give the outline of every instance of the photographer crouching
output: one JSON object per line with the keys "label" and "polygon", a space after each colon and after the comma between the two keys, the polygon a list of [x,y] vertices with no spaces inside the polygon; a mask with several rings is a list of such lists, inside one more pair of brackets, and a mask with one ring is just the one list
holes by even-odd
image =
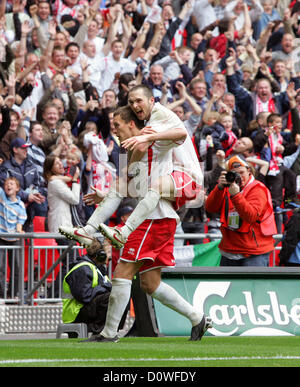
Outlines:
{"label": "photographer crouching", "polygon": [[[87,249],[87,255],[80,257],[71,268],[64,278],[63,285],[63,304],[62,321],[65,323],[86,323],[88,327],[88,331],[95,335],[100,333],[104,326],[106,318],[109,297],[111,292],[111,283],[107,275],[107,269],[106,265],[107,255],[101,242],[95,238],[93,242]],[[77,337],[77,335],[73,336],[71,332],[68,337]]]}
{"label": "photographer crouching", "polygon": [[226,169],[228,171],[222,171],[217,184],[208,196],[205,204],[206,210],[210,213],[220,213],[222,239],[219,245],[221,256],[220,266],[269,266],[269,258],[270,254],[274,249],[274,242],[273,235],[277,233],[272,204],[271,195],[267,187],[262,183],[254,178],[252,165],[245,160],[242,156],[235,155],[228,160]]}

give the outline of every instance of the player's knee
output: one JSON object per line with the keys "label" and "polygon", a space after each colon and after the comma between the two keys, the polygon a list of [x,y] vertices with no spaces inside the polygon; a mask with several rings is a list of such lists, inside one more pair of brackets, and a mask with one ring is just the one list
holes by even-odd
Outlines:
{"label": "player's knee", "polygon": [[140,281],[140,286],[143,292],[150,295],[155,291],[156,287],[156,286],[148,281],[141,278]]}

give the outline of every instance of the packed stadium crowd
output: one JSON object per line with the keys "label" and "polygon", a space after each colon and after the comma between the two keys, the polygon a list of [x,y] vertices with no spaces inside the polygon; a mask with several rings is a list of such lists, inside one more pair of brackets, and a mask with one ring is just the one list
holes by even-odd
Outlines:
{"label": "packed stadium crowd", "polygon": [[[9,197],[7,177],[16,177],[20,186],[18,197],[27,211],[20,214],[23,231],[32,231],[34,216],[50,217],[49,229],[55,233],[66,215],[64,207],[57,209],[54,218],[49,213],[49,203],[58,203],[47,191],[51,179],[49,161],[59,159],[62,164],[57,166],[62,182],[70,187],[75,180],[80,190],[80,204],[70,199],[73,225],[84,225],[96,207],[83,200],[83,196],[92,192],[91,185],[105,196],[119,172],[119,156],[124,152],[112,120],[114,110],[128,104],[128,91],[137,84],[144,84],[151,88],[156,101],[174,111],[183,122],[193,142],[204,176],[205,191],[208,196],[214,187],[227,158],[235,154],[241,155],[253,165],[259,178],[270,189],[278,234],[282,233],[284,220],[282,208],[298,202],[300,190],[300,59],[299,30],[300,2],[287,0],[190,0],[186,1],[132,0],[106,1],[102,0],[2,0],[0,6],[0,185]],[[207,213],[203,205],[198,208],[178,210],[184,231],[218,232],[220,224],[218,215]],[[123,206],[123,215],[133,209],[134,203],[128,200]],[[0,232],[9,232],[11,226],[1,221]]]}

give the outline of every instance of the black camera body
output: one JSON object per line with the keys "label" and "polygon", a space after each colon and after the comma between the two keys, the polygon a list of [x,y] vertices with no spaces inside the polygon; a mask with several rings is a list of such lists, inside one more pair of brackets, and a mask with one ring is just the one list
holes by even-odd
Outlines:
{"label": "black camera body", "polygon": [[237,172],[233,171],[230,171],[226,173],[225,178],[228,183],[227,187],[228,186],[234,182],[239,185],[241,184],[241,178],[239,174]]}

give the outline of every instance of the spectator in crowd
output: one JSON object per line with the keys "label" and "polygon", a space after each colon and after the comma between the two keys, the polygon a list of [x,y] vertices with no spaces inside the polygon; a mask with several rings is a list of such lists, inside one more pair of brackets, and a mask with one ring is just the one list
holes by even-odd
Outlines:
{"label": "spectator in crowd", "polygon": [[46,48],[48,39],[51,37],[48,30],[50,20],[52,20],[51,9],[51,4],[47,1],[39,1],[38,4],[32,4],[29,8],[29,13],[36,29],[38,43],[42,52]]}
{"label": "spectator in crowd", "polygon": [[196,78],[193,78],[189,85],[189,90],[191,95],[199,106],[202,108],[203,112],[204,112],[206,105],[208,101],[207,86],[205,81],[199,78],[195,77]]}
{"label": "spectator in crowd", "polygon": [[300,214],[299,209],[297,209],[286,224],[282,242],[282,247],[279,254],[280,264],[281,266],[285,266],[300,267],[300,234],[299,236],[300,228]]}
{"label": "spectator in crowd", "polygon": [[48,225],[49,231],[54,233],[58,231],[58,227],[62,225],[62,224],[70,226],[72,225],[72,219],[70,207],[71,204],[79,204],[80,196],[80,184],[77,182],[81,172],[77,166],[72,181],[72,186],[70,189],[62,177],[65,173],[62,161],[57,156],[49,155],[46,158],[44,165],[44,177],[47,183],[48,193],[48,204],[49,208],[48,215]]}
{"label": "spectator in crowd", "polygon": [[[41,192],[46,198],[47,196],[46,183],[44,179],[43,173],[44,169],[44,163],[46,156],[40,145],[43,140],[43,129],[40,123],[36,121],[30,121],[29,136],[28,140],[31,145],[28,148],[27,154],[27,158],[32,164],[36,166],[39,175]],[[44,215],[46,216],[46,212]]]}
{"label": "spectator in crowd", "polygon": [[45,105],[42,116],[44,120],[41,122],[43,129],[43,140],[41,146],[47,156],[49,154],[53,145],[55,145],[57,140],[59,136],[58,130],[59,116],[58,107],[52,102],[50,102]]}
{"label": "spectator in crowd", "polygon": [[118,104],[119,106],[123,106],[127,105],[128,101],[128,93],[131,88],[136,85],[136,81],[135,76],[131,73],[124,73],[120,75],[119,82],[119,86],[117,98],[118,98]]}
{"label": "spectator in crowd", "polygon": [[43,216],[46,214],[47,210],[45,203],[45,197],[41,194],[42,186],[37,168],[28,160],[27,155],[28,148],[30,144],[25,142],[23,138],[17,137],[10,143],[11,154],[10,159],[6,160],[0,167],[0,185],[3,186],[5,179],[9,177],[16,177],[20,184],[20,189],[17,194],[26,205],[26,207],[28,218],[24,230],[29,232],[32,227],[32,220],[35,215]]}
{"label": "spectator in crowd", "polygon": [[93,186],[100,190],[103,194],[104,197],[109,190],[115,178],[116,171],[108,162],[109,158],[108,154],[108,150],[103,140],[97,136],[96,132],[90,131],[85,134],[83,142],[85,147],[88,148],[88,152],[87,156],[85,169],[89,174],[88,183],[88,187]]}
{"label": "spectator in crowd", "polygon": [[129,59],[122,57],[122,52],[123,54],[125,48],[124,43],[120,40],[115,39],[111,45],[111,49],[112,55],[102,58],[99,65],[99,69],[101,74],[100,85],[100,95],[101,97],[104,91],[110,88],[114,88],[114,83],[117,91],[118,83],[119,75],[125,72],[129,72],[134,73],[136,68],[136,64]]}
{"label": "spectator in crowd", "polygon": [[293,60],[293,56],[292,55],[293,51],[295,48],[295,44],[294,37],[293,35],[289,33],[284,33],[281,40],[281,45],[280,49],[272,51],[272,59],[273,61],[281,59],[286,61],[289,60]]}
{"label": "spectator in crowd", "polygon": [[155,99],[156,102],[161,102],[165,103],[166,102],[168,103],[173,102],[173,96],[168,83],[163,81],[164,75],[164,70],[162,66],[157,64],[153,64],[150,68],[149,76],[147,80],[144,77],[143,83],[145,84],[152,89]]}
{"label": "spectator in crowd", "polygon": [[[222,172],[216,186],[208,196],[205,204],[207,211],[213,213],[220,212],[221,229],[222,239],[219,246],[221,254],[220,266],[269,266],[269,256],[274,248],[274,244],[273,235],[277,233],[273,211],[271,196],[266,186],[255,179],[252,173],[250,165],[240,156],[234,156],[229,159],[227,166],[227,171]],[[234,172],[232,180],[228,177],[228,172]]]}
{"label": "spectator in crowd", "polygon": [[3,154],[4,154],[6,159],[10,159],[10,149],[11,141],[16,138],[20,136],[22,132],[22,130],[20,126],[20,118],[19,113],[13,110],[10,110],[9,115],[9,122],[10,124],[7,131],[6,132],[3,136],[0,143],[1,150]]}
{"label": "spectator in crowd", "polygon": [[66,119],[70,122],[71,126],[73,125],[77,117],[78,112],[78,108],[76,99],[72,85],[72,81],[70,77],[66,74],[64,78],[62,74],[58,73],[53,76],[49,83],[49,86],[42,97],[37,105],[36,115],[36,119],[42,123],[43,117],[43,113],[47,104],[53,103],[58,109],[59,121],[60,122]]}
{"label": "spectator in crowd", "polygon": [[256,41],[259,37],[261,33],[267,26],[269,22],[276,21],[280,21],[281,19],[280,13],[278,11],[275,7],[275,2],[272,0],[262,0],[261,4],[263,8],[263,12],[260,18],[253,23],[254,27],[253,36]]}
{"label": "spectator in crowd", "polygon": [[[187,47],[183,46],[179,46],[176,50],[170,52],[169,55],[153,63],[159,65],[163,66],[163,80],[168,81],[176,79],[183,77],[184,71],[190,72],[190,77],[192,77],[191,70],[188,65],[190,58],[190,54],[191,50]],[[183,65],[183,74],[182,71],[182,67]]]}
{"label": "spectator in crowd", "polygon": [[[17,195],[20,188],[20,182],[14,177],[9,177],[5,179],[4,184],[3,183],[4,188],[0,187],[0,229],[1,233],[9,234],[7,236],[1,237],[0,242],[1,246],[14,246],[19,245],[19,239],[14,237],[9,237],[10,233],[23,233],[23,226],[27,217],[26,211],[24,203],[18,195]],[[19,272],[19,252],[10,249],[8,252],[8,263],[10,270],[10,275],[8,291],[7,293],[11,296],[15,296],[19,290],[18,286]],[[6,272],[6,251],[1,248],[0,251],[0,297],[4,299],[5,293],[5,288],[6,280],[5,276]],[[14,279],[12,277],[14,272]]]}
{"label": "spectator in crowd", "polygon": [[245,115],[248,121],[252,120],[259,113],[263,111],[273,112],[277,112],[280,114],[286,113],[289,109],[289,103],[288,98],[285,92],[282,92],[273,96],[271,89],[271,84],[267,78],[258,79],[256,85],[256,92],[252,93],[242,88],[237,79],[237,75],[234,69],[235,60],[235,56],[231,56],[226,59],[227,67],[227,79],[228,91],[235,95],[237,105]]}
{"label": "spectator in crowd", "polygon": [[[188,93],[186,87],[183,82],[177,81],[175,85],[179,95],[179,99],[176,100],[172,103],[167,106],[175,112],[184,123],[190,137],[193,137],[194,133],[201,121],[202,114],[202,110],[200,106],[196,102],[192,96]],[[192,111],[189,112],[185,118],[185,104],[188,104]]]}
{"label": "spectator in crowd", "polygon": [[80,60],[81,52],[79,44],[75,42],[71,42],[67,44],[65,48],[66,60],[68,64],[66,68],[66,71],[74,77],[78,77],[78,75],[80,79],[82,75],[81,72]]}
{"label": "spectator in crowd", "polygon": [[[79,181],[80,171],[77,166],[72,181],[72,187],[69,188],[63,177],[65,171],[61,160],[58,156],[52,155],[48,155],[45,160],[44,167],[44,177],[47,184],[47,192],[48,210],[47,219],[49,232],[53,233],[57,233],[59,228],[62,224],[66,226],[73,226],[72,220],[71,205],[78,205],[80,200],[80,186]],[[63,259],[61,272],[63,279],[66,273],[66,259]],[[55,295],[58,296],[59,288],[59,275],[55,282]],[[65,240],[56,238],[57,245],[63,245],[67,244]]]}
{"label": "spectator in crowd", "polygon": [[217,28],[213,28],[217,25],[213,23],[217,21],[217,18],[214,7],[212,4],[212,0],[196,0],[194,6],[193,10],[193,14],[195,18],[197,24],[198,30],[201,34],[206,27],[211,26],[214,36],[218,34],[218,32]]}

